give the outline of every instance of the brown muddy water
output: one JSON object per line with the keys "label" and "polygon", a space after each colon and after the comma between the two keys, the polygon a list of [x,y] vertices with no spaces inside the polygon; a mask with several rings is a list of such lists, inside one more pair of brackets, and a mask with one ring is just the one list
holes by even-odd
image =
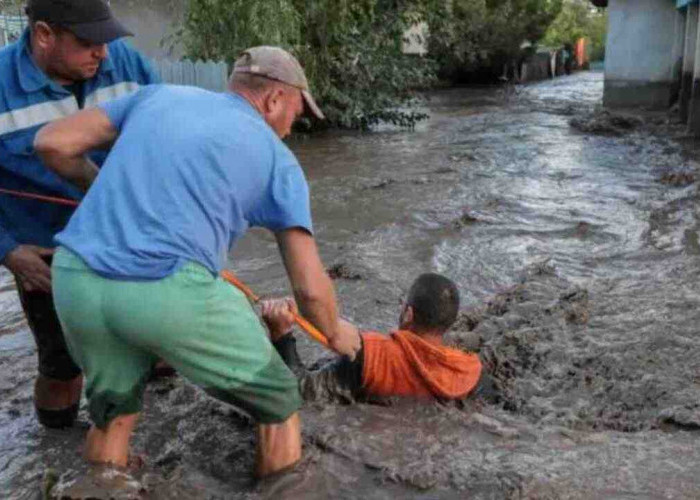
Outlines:
{"label": "brown muddy water", "polygon": [[[478,349],[489,373],[479,395],[454,405],[419,405],[408,401],[348,406],[313,403],[303,409],[306,462],[304,489],[286,492],[290,498],[362,498],[489,499],[512,498],[623,499],[696,498],[700,497],[700,318],[697,162],[691,145],[667,116],[649,115],[640,120],[611,120],[611,126],[570,127],[571,118],[587,121],[602,99],[602,74],[585,73],[515,89],[455,89],[433,93],[428,104],[433,118],[414,132],[330,133],[292,142],[311,182],[316,231],[323,257],[334,273],[344,315],[366,328],[390,329],[396,321],[399,299],[419,272],[438,271],[454,278],[463,295],[463,313],[451,339],[458,344]],[[149,498],[283,498],[280,494],[254,488],[250,480],[254,449],[253,427],[244,415],[211,399],[181,379],[151,383],[147,392],[144,416],[134,440],[135,452],[147,456],[140,478]],[[80,427],[60,432],[41,429],[32,416],[31,385],[35,371],[34,351],[9,275],[0,274],[0,489],[2,498],[38,499],[43,480],[78,468],[87,419],[83,407]],[[287,286],[272,237],[256,231],[245,238],[231,257],[231,266],[260,293],[283,294]],[[329,354],[302,337],[302,356],[311,363]]]}

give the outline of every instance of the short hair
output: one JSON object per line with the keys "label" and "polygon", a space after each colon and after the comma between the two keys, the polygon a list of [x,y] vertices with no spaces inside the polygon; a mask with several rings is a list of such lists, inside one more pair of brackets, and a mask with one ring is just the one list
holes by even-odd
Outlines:
{"label": "short hair", "polygon": [[413,323],[420,330],[439,330],[444,333],[453,325],[457,318],[460,304],[459,292],[454,282],[444,276],[434,273],[427,273],[421,275],[415,280],[410,289],[406,303],[413,308]]}

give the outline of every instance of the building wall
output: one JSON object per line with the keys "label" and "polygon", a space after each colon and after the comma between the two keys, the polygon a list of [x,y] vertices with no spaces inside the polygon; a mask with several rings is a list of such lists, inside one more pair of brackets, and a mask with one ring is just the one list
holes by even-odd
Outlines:
{"label": "building wall", "polygon": [[178,43],[173,47],[169,46],[172,42],[162,47],[162,42],[173,35],[185,12],[186,0],[111,0],[110,5],[117,18],[129,29],[134,33],[135,37],[130,42],[145,55],[152,58],[168,58],[179,59],[182,55],[182,48]]}
{"label": "building wall", "polygon": [[682,15],[676,8],[675,2],[668,0],[609,0],[609,26],[606,49],[605,68],[605,88],[604,101],[607,106],[642,106],[652,108],[665,108],[669,106],[677,90],[679,64],[676,55],[681,53],[678,47],[680,36],[678,30],[684,29]]}

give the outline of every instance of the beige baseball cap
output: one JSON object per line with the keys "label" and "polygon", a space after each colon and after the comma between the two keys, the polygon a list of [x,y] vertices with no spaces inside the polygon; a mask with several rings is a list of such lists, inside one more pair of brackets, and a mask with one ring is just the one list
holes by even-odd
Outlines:
{"label": "beige baseball cap", "polygon": [[300,89],[306,104],[313,114],[320,119],[326,119],[310,93],[308,82],[303,69],[297,59],[288,52],[278,47],[270,46],[260,46],[246,49],[235,63],[233,73],[246,73],[258,75],[284,83]]}

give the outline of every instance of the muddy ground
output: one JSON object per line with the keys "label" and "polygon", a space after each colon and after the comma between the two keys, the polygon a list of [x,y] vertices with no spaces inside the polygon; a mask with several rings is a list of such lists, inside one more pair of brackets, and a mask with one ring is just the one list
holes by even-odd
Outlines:
{"label": "muddy ground", "polygon": [[[698,192],[697,148],[671,114],[611,115],[601,111],[602,74],[585,73],[525,87],[452,89],[430,95],[431,120],[414,132],[381,131],[373,134],[333,133],[295,140],[293,145],[310,177],[316,230],[323,257],[334,277],[345,315],[368,329],[389,329],[395,324],[399,300],[417,273],[432,270],[451,276],[460,286],[464,307],[450,341],[480,353],[488,372],[477,396],[449,405],[420,405],[406,401],[389,401],[382,405],[309,404],[302,411],[306,459],[303,484],[280,493],[251,484],[254,447],[253,425],[243,413],[210,399],[181,378],[156,382],[148,387],[144,416],[134,441],[135,452],[146,456],[146,465],[137,476],[144,496],[150,498],[337,498],[468,498],[615,499],[697,498],[700,494],[700,384]],[[83,407],[79,427],[65,431],[41,430],[32,416],[31,387],[36,365],[31,337],[22,319],[12,282],[4,270],[0,276],[0,486],[3,498],[40,499],[41,488],[62,474],[81,474],[79,453],[87,422]],[[231,266],[258,291],[277,296],[287,289],[272,237],[256,231],[244,239],[231,257]],[[302,337],[301,356],[310,363],[329,355]]]}

